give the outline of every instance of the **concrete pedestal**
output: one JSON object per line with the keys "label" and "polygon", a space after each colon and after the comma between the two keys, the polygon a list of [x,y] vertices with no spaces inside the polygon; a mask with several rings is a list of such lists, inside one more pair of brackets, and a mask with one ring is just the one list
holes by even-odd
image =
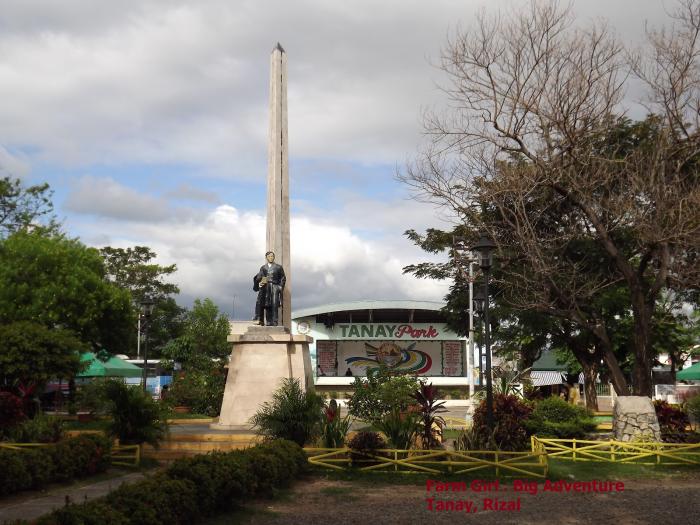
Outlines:
{"label": "concrete pedestal", "polygon": [[284,378],[297,378],[303,389],[313,388],[313,380],[309,350],[309,344],[314,339],[303,335],[291,335],[285,327],[273,327],[251,326],[244,334],[228,336],[233,345],[219,422],[211,425],[212,429],[241,430],[251,430],[249,419],[255,414],[262,403],[271,401],[273,392],[277,389]]}

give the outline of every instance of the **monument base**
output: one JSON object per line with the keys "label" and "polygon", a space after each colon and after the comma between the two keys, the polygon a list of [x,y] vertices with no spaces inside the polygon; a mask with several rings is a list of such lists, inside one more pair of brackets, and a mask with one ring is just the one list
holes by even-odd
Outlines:
{"label": "monument base", "polygon": [[285,327],[250,326],[244,334],[228,336],[233,345],[219,422],[210,425],[211,429],[242,431],[251,431],[250,419],[264,402],[271,401],[274,393],[284,378],[297,378],[303,390],[314,388],[309,349],[309,344],[314,339],[303,335],[291,335]]}

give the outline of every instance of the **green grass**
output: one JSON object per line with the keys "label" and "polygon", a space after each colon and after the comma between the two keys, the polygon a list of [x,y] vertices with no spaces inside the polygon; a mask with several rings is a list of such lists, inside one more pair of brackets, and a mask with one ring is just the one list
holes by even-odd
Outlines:
{"label": "green grass", "polygon": [[455,439],[459,436],[460,430],[456,429],[444,429],[443,432],[443,439]]}

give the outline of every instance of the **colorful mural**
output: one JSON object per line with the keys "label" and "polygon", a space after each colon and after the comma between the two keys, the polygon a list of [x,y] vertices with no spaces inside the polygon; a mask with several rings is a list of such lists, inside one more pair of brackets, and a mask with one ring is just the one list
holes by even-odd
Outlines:
{"label": "colorful mural", "polygon": [[447,341],[346,341],[335,341],[338,362],[341,366],[340,375],[366,375],[367,370],[376,369],[381,363],[394,370],[425,376],[462,375],[462,360],[463,352],[459,351],[455,352],[456,347],[461,349],[461,342]]}

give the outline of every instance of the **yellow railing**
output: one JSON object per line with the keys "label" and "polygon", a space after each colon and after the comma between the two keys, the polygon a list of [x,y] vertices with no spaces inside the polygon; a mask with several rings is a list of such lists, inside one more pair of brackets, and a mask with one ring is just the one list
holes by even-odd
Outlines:
{"label": "yellow railing", "polygon": [[133,467],[137,467],[140,465],[141,451],[141,447],[138,445],[116,445],[112,447],[111,458],[111,463],[114,465],[119,465]]}
{"label": "yellow railing", "polygon": [[467,426],[465,418],[451,417],[444,417],[445,423],[445,428],[458,429],[465,429]]}
{"label": "yellow railing", "polygon": [[624,442],[612,440],[604,441],[569,439],[556,439],[531,437],[532,450],[544,450],[548,457],[576,461],[610,462],[615,463],[629,463],[649,465],[700,465],[700,443],[691,444],[652,442]]}
{"label": "yellow railing", "polygon": [[[137,467],[140,465],[141,453],[141,447],[138,445],[113,445],[111,452],[111,464],[124,466]],[[50,446],[52,443],[22,443],[0,442],[0,449],[21,450]]]}
{"label": "yellow railing", "polygon": [[[530,452],[483,451],[412,450],[384,449],[370,453],[362,453],[345,448],[334,449],[328,448],[305,448],[310,464],[318,467],[344,471],[352,466],[361,471],[368,471],[410,473],[428,473],[435,474],[446,473],[461,474],[486,469],[495,469],[496,474],[539,477],[545,478],[548,468],[547,456],[543,449]],[[349,457],[352,451],[354,458]]]}

